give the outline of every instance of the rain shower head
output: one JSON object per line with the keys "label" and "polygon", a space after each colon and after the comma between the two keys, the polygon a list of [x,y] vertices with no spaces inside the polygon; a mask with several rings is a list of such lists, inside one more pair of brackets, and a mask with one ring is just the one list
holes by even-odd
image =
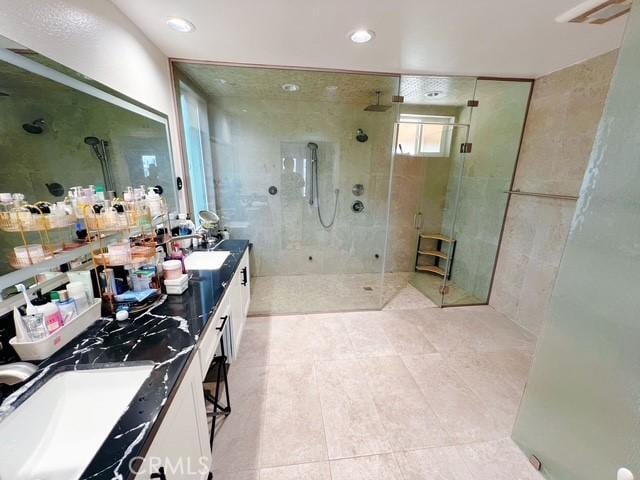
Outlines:
{"label": "rain shower head", "polygon": [[364,110],[365,111],[376,112],[385,112],[391,108],[391,105],[381,105],[380,102],[380,98],[382,91],[378,90],[375,92],[377,96],[377,100],[376,104],[372,104],[367,106]]}
{"label": "rain shower head", "polygon": [[46,122],[42,119],[37,119],[29,123],[22,124],[22,128],[27,132],[31,134],[39,134],[43,133]]}

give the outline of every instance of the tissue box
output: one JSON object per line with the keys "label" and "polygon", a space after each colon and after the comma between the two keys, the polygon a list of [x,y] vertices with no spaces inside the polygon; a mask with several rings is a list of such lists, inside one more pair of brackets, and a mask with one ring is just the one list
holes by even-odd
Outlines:
{"label": "tissue box", "polygon": [[182,274],[179,278],[168,280],[164,280],[165,289],[167,294],[179,295],[185,292],[188,288],[188,280],[189,278],[187,274]]}

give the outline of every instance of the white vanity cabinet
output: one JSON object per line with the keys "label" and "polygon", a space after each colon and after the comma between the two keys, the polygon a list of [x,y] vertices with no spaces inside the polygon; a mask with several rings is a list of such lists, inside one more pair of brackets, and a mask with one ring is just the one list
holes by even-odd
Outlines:
{"label": "white vanity cabinet", "polygon": [[202,383],[216,354],[220,354],[221,338],[230,363],[233,359],[238,349],[250,302],[249,250],[246,250],[221,302],[209,321],[200,339],[196,356],[191,363],[162,421],[145,458],[136,475],[135,480],[183,480],[207,479],[211,462],[211,450],[209,442],[209,430]]}
{"label": "white vanity cabinet", "polygon": [[211,461],[211,451],[209,445],[209,437],[204,399],[200,374],[200,363],[194,360],[185,375],[162,421],[142,464],[137,471],[136,480],[149,480],[153,479],[164,480],[201,480],[208,478]]}
{"label": "white vanity cabinet", "polygon": [[231,347],[230,362],[236,358],[244,326],[248,313],[250,301],[250,278],[249,255],[249,250],[247,249],[242,258],[232,280],[232,284],[229,292],[230,296],[231,312]]}

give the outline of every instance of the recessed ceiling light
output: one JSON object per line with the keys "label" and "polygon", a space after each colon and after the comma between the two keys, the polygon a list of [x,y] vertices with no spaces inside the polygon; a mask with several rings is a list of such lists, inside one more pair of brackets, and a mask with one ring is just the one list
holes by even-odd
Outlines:
{"label": "recessed ceiling light", "polygon": [[429,98],[435,99],[436,98],[442,98],[446,96],[445,92],[441,91],[429,91],[424,94],[424,95]]}
{"label": "recessed ceiling light", "polygon": [[191,32],[195,30],[194,24],[187,20],[183,18],[176,17],[172,17],[167,20],[167,25],[174,30],[183,33],[187,33]]}
{"label": "recessed ceiling light", "polygon": [[288,84],[284,84],[281,86],[282,90],[286,91],[287,92],[295,92],[299,90],[300,89],[299,85],[295,84],[287,83]]}
{"label": "recessed ceiling light", "polygon": [[366,43],[374,39],[375,37],[375,32],[371,30],[360,29],[350,33],[349,36],[352,42],[359,44]]}

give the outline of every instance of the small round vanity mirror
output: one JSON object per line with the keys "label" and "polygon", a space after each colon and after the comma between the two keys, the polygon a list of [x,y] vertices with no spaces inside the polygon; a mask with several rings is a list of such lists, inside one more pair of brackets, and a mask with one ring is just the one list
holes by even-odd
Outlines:
{"label": "small round vanity mirror", "polygon": [[213,228],[218,225],[220,219],[218,215],[214,212],[207,210],[203,210],[198,213],[199,219],[204,228]]}

